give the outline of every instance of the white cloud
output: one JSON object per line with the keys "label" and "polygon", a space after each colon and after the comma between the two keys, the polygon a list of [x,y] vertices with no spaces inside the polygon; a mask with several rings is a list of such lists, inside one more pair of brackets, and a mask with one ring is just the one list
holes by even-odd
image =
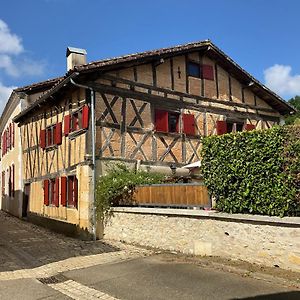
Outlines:
{"label": "white cloud", "polygon": [[0,19],[0,71],[3,70],[5,74],[14,77],[27,76],[25,75],[31,76],[42,75],[45,70],[45,63],[32,60],[26,56],[26,52],[23,47],[21,38],[10,32],[8,25],[4,21]]}
{"label": "white cloud", "polygon": [[272,90],[281,95],[291,96],[300,95],[300,75],[296,74],[296,75],[291,74],[292,67],[288,65],[282,65],[276,64],[268,68],[264,71],[265,85],[269,87]]}
{"label": "white cloud", "polygon": [[11,33],[9,28],[7,24],[2,20],[0,18],[0,53],[13,54],[20,54],[24,49],[22,43],[21,38],[16,35]]}
{"label": "white cloud", "polygon": [[13,89],[17,88],[13,86],[4,86],[0,81],[0,114],[2,114],[3,109]]}

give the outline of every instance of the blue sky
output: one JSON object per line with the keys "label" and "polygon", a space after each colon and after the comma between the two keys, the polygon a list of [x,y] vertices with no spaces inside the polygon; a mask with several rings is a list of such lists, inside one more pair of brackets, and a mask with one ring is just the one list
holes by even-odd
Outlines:
{"label": "blue sky", "polygon": [[85,48],[88,53],[88,61],[92,61],[115,56],[206,39],[210,39],[227,54],[256,78],[267,85],[284,98],[288,99],[300,93],[300,29],[299,22],[300,0],[216,0],[212,1],[190,0],[183,1],[173,0],[153,0],[149,1],[127,0],[9,0],[0,0],[0,100],[3,106],[12,88],[63,75],[66,71],[65,51],[67,46]]}

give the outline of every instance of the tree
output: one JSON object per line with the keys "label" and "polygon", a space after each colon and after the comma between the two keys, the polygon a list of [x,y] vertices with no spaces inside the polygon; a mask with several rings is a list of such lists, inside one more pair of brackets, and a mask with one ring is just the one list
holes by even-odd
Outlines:
{"label": "tree", "polygon": [[291,115],[287,115],[285,119],[286,124],[290,125],[291,124],[300,124],[300,96],[297,95],[289,100],[288,99],[288,103],[292,105],[297,110],[298,110],[295,114]]}

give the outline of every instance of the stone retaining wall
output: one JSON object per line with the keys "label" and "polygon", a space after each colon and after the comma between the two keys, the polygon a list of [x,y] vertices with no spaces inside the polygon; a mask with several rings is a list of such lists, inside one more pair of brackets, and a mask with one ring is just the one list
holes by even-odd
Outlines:
{"label": "stone retaining wall", "polygon": [[300,218],[282,218],[261,216],[235,215],[214,212],[195,210],[167,209],[141,208],[114,208],[114,215],[104,230],[105,238],[139,244],[145,246],[149,246],[161,249],[177,251],[188,254],[221,256],[269,266],[278,266],[284,269],[289,269],[300,272]]}

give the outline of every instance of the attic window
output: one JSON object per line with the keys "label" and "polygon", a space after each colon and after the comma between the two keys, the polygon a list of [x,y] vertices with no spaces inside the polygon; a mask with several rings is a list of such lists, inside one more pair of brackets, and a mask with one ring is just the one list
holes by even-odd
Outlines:
{"label": "attic window", "polygon": [[200,64],[193,62],[189,61],[191,62],[188,62],[187,69],[188,76],[196,77],[197,78],[201,78],[201,71]]}

